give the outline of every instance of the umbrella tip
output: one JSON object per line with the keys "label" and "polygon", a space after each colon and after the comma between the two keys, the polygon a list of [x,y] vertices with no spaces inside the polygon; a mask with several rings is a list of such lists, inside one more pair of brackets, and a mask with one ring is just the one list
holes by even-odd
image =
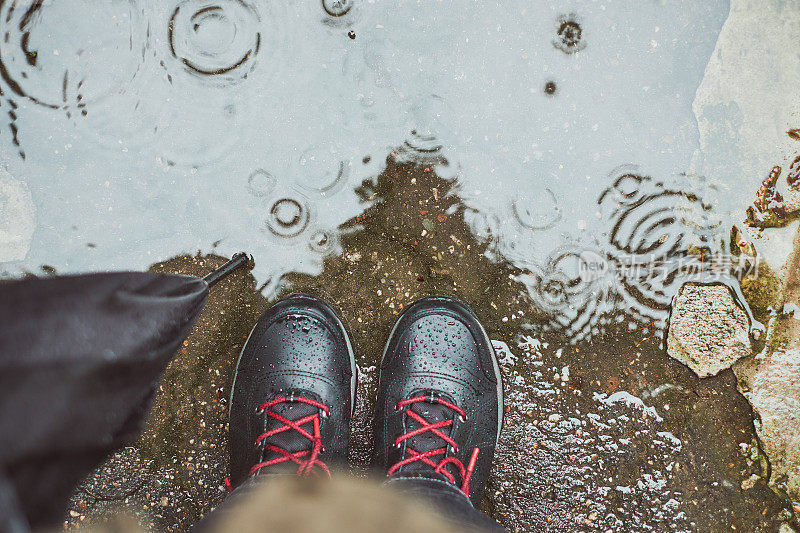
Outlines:
{"label": "umbrella tip", "polygon": [[245,252],[238,252],[232,256],[230,260],[218,268],[214,270],[202,278],[208,284],[209,288],[213,286],[226,277],[235,270],[247,264],[248,271],[252,269],[254,265],[254,259]]}

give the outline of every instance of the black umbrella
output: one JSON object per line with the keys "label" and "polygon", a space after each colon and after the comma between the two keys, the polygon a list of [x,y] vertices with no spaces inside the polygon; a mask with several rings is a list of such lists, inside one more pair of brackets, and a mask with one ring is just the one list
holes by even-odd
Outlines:
{"label": "black umbrella", "polygon": [[234,270],[250,261],[242,252],[202,279],[186,275],[125,272],[24,279],[0,284],[0,530],[24,530],[28,527],[53,526],[63,520],[67,502],[75,485],[113,451],[136,438],[141,431],[160,376],[204,307],[210,287]]}

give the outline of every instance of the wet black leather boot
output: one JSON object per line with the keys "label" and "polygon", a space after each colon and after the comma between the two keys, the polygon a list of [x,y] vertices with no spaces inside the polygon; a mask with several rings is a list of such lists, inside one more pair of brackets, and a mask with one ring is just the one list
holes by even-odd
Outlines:
{"label": "wet black leather boot", "polygon": [[294,294],[277,302],[260,319],[251,332],[239,358],[230,401],[229,443],[230,447],[230,483],[234,488],[251,476],[260,474],[295,472],[304,476],[321,470],[329,473],[329,463],[346,463],[349,438],[349,424],[352,414],[357,377],[353,350],[345,328],[333,309],[319,298],[303,294]]}
{"label": "wet black leather boot", "polygon": [[482,498],[502,424],[503,408],[502,383],[496,358],[491,342],[475,314],[464,304],[449,297],[435,296],[421,299],[410,306],[395,325],[385,349],[381,365],[376,410],[374,467],[387,474],[392,481],[419,478],[449,485],[461,491],[476,505]]}

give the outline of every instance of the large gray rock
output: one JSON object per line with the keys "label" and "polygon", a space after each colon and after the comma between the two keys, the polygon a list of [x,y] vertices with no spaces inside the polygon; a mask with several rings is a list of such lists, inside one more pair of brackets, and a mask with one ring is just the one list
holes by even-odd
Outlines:
{"label": "large gray rock", "polygon": [[733,367],[739,381],[741,390],[752,406],[757,416],[755,427],[772,467],[770,485],[786,492],[793,501],[800,501],[800,350],[780,349],[768,355],[741,361]]}
{"label": "large gray rock", "polygon": [[723,285],[710,285],[687,283],[680,290],[673,301],[667,338],[667,354],[688,366],[700,377],[712,376],[729,367],[740,358],[750,355],[752,351],[749,335],[749,322],[746,314],[735,302],[729,289]]}
{"label": "large gray rock", "polygon": [[[741,360],[733,366],[741,391],[752,405],[756,418],[755,427],[772,467],[772,474],[768,483],[779,492],[786,492],[798,509],[800,500],[800,318],[794,310],[800,303],[800,230],[794,229],[793,251],[776,270],[781,279],[782,292],[779,305],[774,306],[780,311],[770,321],[764,349],[755,357]],[[764,233],[786,233],[785,228]]]}

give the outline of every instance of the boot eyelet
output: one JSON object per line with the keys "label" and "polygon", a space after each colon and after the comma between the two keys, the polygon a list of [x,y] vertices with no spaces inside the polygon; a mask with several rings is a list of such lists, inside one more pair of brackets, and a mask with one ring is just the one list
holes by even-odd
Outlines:
{"label": "boot eyelet", "polygon": [[452,448],[454,447],[451,447],[452,453],[458,453],[458,447]]}
{"label": "boot eyelet", "polygon": [[263,414],[264,410],[262,408],[258,407],[255,410],[255,414],[258,415],[259,415]]}
{"label": "boot eyelet", "polygon": [[401,409],[402,408],[398,405],[400,404],[395,404],[394,409],[396,411],[400,411]]}
{"label": "boot eyelet", "polygon": [[459,416],[460,420],[462,423],[467,421],[468,417],[465,415],[461,416]]}

